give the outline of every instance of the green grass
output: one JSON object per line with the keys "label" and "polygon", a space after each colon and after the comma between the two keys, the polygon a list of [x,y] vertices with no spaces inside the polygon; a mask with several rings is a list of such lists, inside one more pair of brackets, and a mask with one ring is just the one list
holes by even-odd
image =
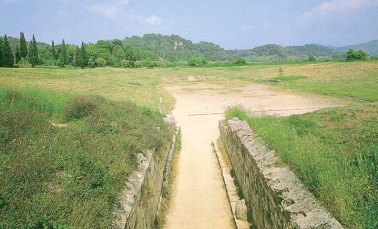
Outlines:
{"label": "green grass", "polygon": [[288,164],[301,180],[340,221],[349,228],[376,228],[378,224],[377,218],[378,212],[378,120],[377,112],[378,103],[367,103],[340,108],[326,109],[312,113],[287,117],[252,117],[239,108],[228,109],[227,118],[237,117],[248,122],[255,132],[260,137],[267,143],[269,147],[275,150],[284,163]]}
{"label": "green grass", "polygon": [[[163,149],[169,142],[169,131],[160,114],[147,107],[141,107],[129,102],[115,102],[96,96],[68,96],[64,93],[30,89],[11,89],[2,87],[0,93],[0,228],[110,228],[114,218],[113,211],[118,206],[120,195],[128,176],[135,168],[135,157],[137,153],[142,153],[146,150],[154,148],[158,151]],[[64,121],[65,127],[57,127],[52,125],[52,121]]]}
{"label": "green grass", "polygon": [[35,88],[75,95],[79,94],[84,95],[98,95],[110,100],[119,101],[131,101],[139,105],[147,106],[155,110],[159,110],[159,101],[157,89],[159,89],[161,96],[165,98],[163,101],[163,112],[165,113],[173,107],[174,101],[172,97],[162,89],[161,81],[161,77],[164,73],[164,69],[127,69],[107,68],[85,69],[68,68],[62,69],[34,68],[36,69],[26,68],[12,69],[6,68],[2,68],[0,72],[0,85],[15,88]]}
{"label": "green grass", "polygon": [[364,62],[330,62],[320,63],[260,64],[245,66],[222,67],[204,68],[182,68],[174,70],[170,69],[164,69],[164,75],[167,83],[178,83],[182,84],[188,76],[196,76],[198,82],[202,83],[231,86],[236,87],[241,87],[248,82],[253,83],[268,84],[275,87],[308,93],[327,95],[342,98],[349,97],[374,101],[378,101],[378,62],[374,61],[368,61]]}
{"label": "green grass", "polygon": [[274,80],[286,82],[289,81],[293,81],[301,79],[305,79],[307,77],[301,76],[279,76],[275,78],[274,79]]}
{"label": "green grass", "polygon": [[[195,68],[183,67],[144,69],[125,69],[107,68],[85,69],[68,68],[62,69],[38,68],[2,68],[0,72],[0,134],[1,139],[0,168],[0,180],[6,182],[0,188],[0,221],[5,223],[0,228],[15,225],[75,225],[79,227],[89,227],[93,222],[109,226],[108,208],[115,199],[114,194],[120,180],[127,176],[133,168],[133,155],[143,149],[142,143],[146,143],[146,147],[152,147],[151,143],[160,141],[150,130],[151,126],[159,126],[161,117],[153,111],[159,109],[158,90],[163,98],[163,114],[174,107],[174,98],[163,90],[165,84],[187,86],[199,84],[221,86],[223,93],[235,91],[249,83],[269,84],[274,87],[303,92],[378,101],[378,62],[368,61],[364,62],[296,63],[255,64],[246,66],[231,66]],[[321,198],[325,205],[333,207],[333,213],[350,227],[362,227],[372,221],[370,212],[376,213],[376,208],[372,207],[372,201],[377,201],[377,194],[372,192],[371,179],[377,179],[374,173],[365,170],[370,166],[355,166],[368,161],[364,155],[373,155],[371,160],[376,164],[376,140],[377,107],[376,102],[357,105],[352,101],[352,106],[340,109],[333,109],[291,118],[253,118],[256,128],[263,127],[259,134],[266,139],[272,138],[270,145],[278,149],[295,147],[292,154],[301,156],[295,159],[304,161],[290,164],[299,175],[309,179],[308,186]],[[102,188],[88,189],[92,184],[88,175],[82,177],[81,173],[95,174],[93,180],[104,180]],[[50,123],[68,122],[67,128],[56,128]],[[195,76],[199,81],[187,82],[188,76]],[[151,123],[145,120],[150,114],[157,123]],[[326,165],[330,167],[329,172],[322,163],[331,159]],[[335,183],[317,179],[327,177]],[[81,194],[84,201],[75,204]],[[138,140],[150,137],[154,141]],[[127,101],[131,101],[143,107],[138,107]],[[54,187],[62,191],[55,194]],[[346,179],[347,174],[354,179]],[[110,180],[115,187],[109,186]],[[81,165],[79,161],[88,161]],[[67,201],[68,195],[73,201]],[[333,195],[325,195],[328,191]],[[272,81],[279,78],[280,82]],[[9,218],[13,213],[15,218]]]}

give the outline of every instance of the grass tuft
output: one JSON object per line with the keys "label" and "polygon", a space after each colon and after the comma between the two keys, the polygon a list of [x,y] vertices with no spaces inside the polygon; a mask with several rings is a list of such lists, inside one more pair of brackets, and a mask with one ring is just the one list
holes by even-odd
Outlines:
{"label": "grass tuft", "polygon": [[75,97],[64,106],[62,113],[63,120],[67,122],[80,119],[88,116],[91,115],[97,114],[99,111],[98,107],[99,101],[100,103],[99,98],[87,97],[82,96],[78,97]]}

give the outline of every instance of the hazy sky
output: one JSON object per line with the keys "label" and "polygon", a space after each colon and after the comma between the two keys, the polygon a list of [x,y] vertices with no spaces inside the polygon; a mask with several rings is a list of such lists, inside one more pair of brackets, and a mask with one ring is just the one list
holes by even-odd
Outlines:
{"label": "hazy sky", "polygon": [[243,49],[265,44],[274,43],[282,45],[298,45],[310,43],[339,46],[364,42],[378,39],[378,0],[269,0],[236,0],[232,1],[210,0],[112,0],[105,1],[91,0],[0,0],[0,34],[19,37],[19,32],[23,31],[28,40],[34,33],[38,41],[60,43],[61,39],[65,37],[66,43],[95,42],[101,39],[122,39],[127,36],[140,35],[147,33],[158,33],[166,35],[176,34],[195,42],[208,41],[215,43],[226,49]]}

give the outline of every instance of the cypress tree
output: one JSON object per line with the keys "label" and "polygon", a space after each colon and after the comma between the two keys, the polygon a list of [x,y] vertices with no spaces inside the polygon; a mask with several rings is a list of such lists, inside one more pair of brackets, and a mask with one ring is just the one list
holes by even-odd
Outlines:
{"label": "cypress tree", "polygon": [[79,67],[84,68],[87,66],[88,62],[88,60],[86,52],[84,43],[82,41],[82,43],[79,54],[81,54],[78,57],[78,63]]}
{"label": "cypress tree", "polygon": [[33,38],[29,45],[29,61],[31,64],[33,68],[38,64],[38,52],[36,40],[34,35],[33,34]]}
{"label": "cypress tree", "polygon": [[67,56],[65,42],[63,38],[62,43],[62,50],[59,57],[60,66],[63,68],[67,62]]}
{"label": "cypress tree", "polygon": [[3,67],[4,66],[3,57],[3,40],[1,36],[0,39],[0,67]]}
{"label": "cypress tree", "polygon": [[27,44],[25,39],[24,34],[22,31],[20,34],[20,48],[21,56],[22,58],[26,58],[28,54]]}
{"label": "cypress tree", "polygon": [[74,52],[72,63],[71,62],[72,66],[73,66],[77,67],[78,65],[78,59],[80,55],[80,50],[78,46],[76,48],[75,54]]}
{"label": "cypress tree", "polygon": [[52,41],[52,47],[51,54],[52,52],[52,57],[55,61],[57,59],[57,55],[55,47],[54,41]]}
{"label": "cypress tree", "polygon": [[15,61],[17,65],[21,60],[21,53],[18,45],[16,45],[16,50]]}
{"label": "cypress tree", "polygon": [[3,49],[3,63],[5,67],[13,67],[14,63],[14,56],[12,52],[11,47],[8,41],[7,35],[4,36]]}

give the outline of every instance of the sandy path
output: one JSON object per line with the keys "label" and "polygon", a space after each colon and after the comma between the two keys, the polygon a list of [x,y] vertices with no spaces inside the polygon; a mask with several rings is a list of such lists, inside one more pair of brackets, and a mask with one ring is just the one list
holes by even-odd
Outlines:
{"label": "sandy path", "polygon": [[182,148],[179,160],[175,186],[170,209],[167,215],[165,229],[190,228],[196,229],[205,228],[233,228],[232,216],[216,158],[211,149],[211,142],[215,142],[219,135],[218,122],[224,118],[223,112],[230,105],[242,105],[248,109],[261,113],[286,115],[298,113],[303,113],[326,107],[334,106],[338,104],[332,99],[325,97],[320,97],[297,95],[275,90],[263,85],[250,85],[234,90],[225,91],[219,86],[211,86],[197,83],[193,85],[169,87],[167,89],[176,99],[176,106],[173,112],[177,122],[182,130]]}

